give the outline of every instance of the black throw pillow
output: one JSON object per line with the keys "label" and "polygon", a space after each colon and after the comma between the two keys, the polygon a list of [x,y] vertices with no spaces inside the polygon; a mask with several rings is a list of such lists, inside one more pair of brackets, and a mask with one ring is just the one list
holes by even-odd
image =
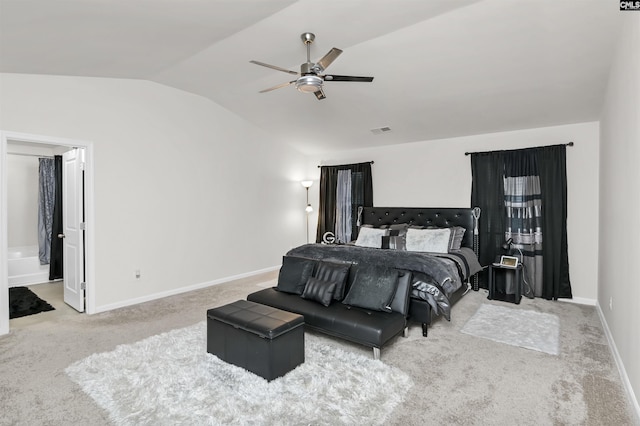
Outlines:
{"label": "black throw pillow", "polygon": [[392,311],[403,314],[403,315],[408,317],[410,292],[412,288],[411,283],[412,274],[410,271],[402,270],[398,270],[398,275],[397,288],[390,306]]}
{"label": "black throw pillow", "polygon": [[308,279],[313,276],[314,271],[317,260],[291,256],[283,256],[283,263],[279,273],[277,289],[279,291],[296,294],[302,294]]}
{"label": "black throw pillow", "polygon": [[353,306],[379,311],[388,312],[392,312],[391,303],[395,295],[398,283],[399,272],[395,269],[376,265],[368,265],[360,264],[354,281],[348,293],[345,297],[342,303]]}
{"label": "black throw pillow", "polygon": [[406,236],[383,236],[382,241],[381,248],[383,249],[406,250]]}
{"label": "black throw pillow", "polygon": [[341,263],[324,261],[320,261],[313,276],[315,278],[322,280],[336,283],[336,288],[334,294],[334,299],[338,300],[342,300],[344,296],[344,290],[351,265],[350,263]]}
{"label": "black throw pillow", "polygon": [[337,283],[322,280],[311,277],[309,278],[302,294],[302,298],[316,301],[325,306],[329,306],[333,298]]}

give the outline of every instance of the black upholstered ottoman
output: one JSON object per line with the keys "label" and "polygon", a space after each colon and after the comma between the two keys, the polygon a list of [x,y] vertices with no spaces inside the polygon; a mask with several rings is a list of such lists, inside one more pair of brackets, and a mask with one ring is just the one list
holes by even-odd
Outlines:
{"label": "black upholstered ottoman", "polygon": [[246,369],[270,381],[285,374],[304,362],[304,317],[300,315],[245,300],[240,300],[227,305],[207,310],[207,351],[224,361]]}

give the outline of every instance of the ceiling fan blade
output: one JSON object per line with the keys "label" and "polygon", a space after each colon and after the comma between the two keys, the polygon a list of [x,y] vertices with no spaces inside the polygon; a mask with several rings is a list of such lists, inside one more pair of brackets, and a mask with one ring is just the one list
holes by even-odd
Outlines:
{"label": "ceiling fan blade", "polygon": [[314,93],[316,97],[318,100],[322,100],[326,98],[325,94],[324,93],[322,88],[321,88],[315,92]]}
{"label": "ceiling fan blade", "polygon": [[294,75],[299,75],[299,73],[294,71],[289,70],[284,68],[272,65],[257,61],[253,60],[252,60],[248,62],[269,68],[287,73]]}
{"label": "ceiling fan blade", "polygon": [[262,90],[258,93],[263,93],[271,91],[284,87],[288,86],[294,83],[295,83],[296,80],[295,80],[288,82],[284,83],[271,87],[267,89]]}
{"label": "ceiling fan blade", "polygon": [[360,82],[372,82],[374,78],[374,77],[349,76],[338,75],[323,75],[325,76],[320,76],[326,81],[339,81]]}
{"label": "ceiling fan blade", "polygon": [[334,47],[323,57],[318,61],[316,65],[320,68],[320,72],[321,72],[327,68],[343,51],[340,49]]}

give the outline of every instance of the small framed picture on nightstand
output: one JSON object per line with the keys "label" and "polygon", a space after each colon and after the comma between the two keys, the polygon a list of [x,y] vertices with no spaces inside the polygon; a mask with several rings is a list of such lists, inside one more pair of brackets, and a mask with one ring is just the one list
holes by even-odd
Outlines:
{"label": "small framed picture on nightstand", "polygon": [[502,255],[501,258],[500,262],[500,266],[505,267],[516,268],[518,265],[519,260],[518,258],[514,256],[510,256]]}

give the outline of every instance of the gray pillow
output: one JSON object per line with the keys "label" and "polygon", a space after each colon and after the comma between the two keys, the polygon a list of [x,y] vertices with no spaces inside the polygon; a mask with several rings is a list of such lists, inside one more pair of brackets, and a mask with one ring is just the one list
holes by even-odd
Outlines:
{"label": "gray pillow", "polygon": [[466,230],[466,228],[459,226],[454,226],[449,228],[429,227],[425,229],[449,229],[450,231],[449,246],[448,250],[460,250],[464,237]]}
{"label": "gray pillow", "polygon": [[407,251],[445,253],[449,252],[451,232],[450,228],[424,229],[419,229],[409,228],[406,237],[406,245]]}
{"label": "gray pillow", "polygon": [[451,233],[450,246],[450,250],[460,250],[461,246],[466,230],[464,227],[456,226],[451,228]]}
{"label": "gray pillow", "polygon": [[311,277],[308,280],[301,297],[305,299],[312,300],[320,303],[325,306],[329,306],[333,298],[334,292],[336,288],[336,282],[330,282]]}
{"label": "gray pillow", "polygon": [[291,256],[284,256],[282,266],[279,273],[278,281],[276,289],[279,291],[296,294],[302,294],[309,278],[313,276],[314,271],[317,260]]}
{"label": "gray pillow", "polygon": [[359,232],[355,244],[357,246],[375,248],[381,248],[381,238],[386,235],[387,231],[386,229],[378,228],[362,227]]}
{"label": "gray pillow", "polygon": [[360,264],[354,281],[348,293],[342,302],[343,304],[379,311],[388,312],[392,311],[391,304],[396,292],[398,281],[398,270],[381,266]]}

